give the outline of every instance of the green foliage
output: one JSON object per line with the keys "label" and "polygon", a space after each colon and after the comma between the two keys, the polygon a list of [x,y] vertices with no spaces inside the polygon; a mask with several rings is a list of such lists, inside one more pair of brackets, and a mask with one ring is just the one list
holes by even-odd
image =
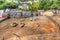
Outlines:
{"label": "green foliage", "polygon": [[0,5],[0,9],[3,9],[3,5]]}
{"label": "green foliage", "polygon": [[[34,1],[32,5],[30,3],[29,8],[29,9],[33,11],[44,10],[48,10],[55,9],[59,9],[60,11],[60,0],[39,0],[39,2],[35,3]],[[11,1],[13,2],[8,2],[5,0],[0,0],[0,9],[2,9],[11,8],[11,9],[19,7],[18,6],[18,4],[14,3],[13,0]],[[22,1],[22,2],[26,1],[30,1],[28,0],[17,0],[18,2]]]}
{"label": "green foliage", "polygon": [[0,1],[0,5],[4,3],[4,1]]}
{"label": "green foliage", "polygon": [[[30,10],[34,11],[35,9],[35,11],[38,10],[51,10],[56,9],[54,10],[59,9],[60,11],[60,0],[40,0],[39,2],[35,4],[34,2],[31,6],[30,4]],[[36,6],[36,4],[37,4],[37,5]]]}
{"label": "green foliage", "polygon": [[29,0],[17,0],[22,2],[27,1],[31,1]]}
{"label": "green foliage", "polygon": [[0,9],[6,9],[7,8],[14,9],[18,7],[18,4],[17,4],[13,2],[7,2],[6,0],[2,0],[1,2],[0,0]]}
{"label": "green foliage", "polygon": [[17,8],[18,6],[18,4],[10,2],[5,4],[4,5],[4,9],[8,8],[13,9]]}
{"label": "green foliage", "polygon": [[0,9],[4,9],[3,8],[4,1],[0,0]]}
{"label": "green foliage", "polygon": [[33,11],[38,11],[39,9],[39,2],[35,3],[31,4],[33,5],[29,5],[29,9]]}
{"label": "green foliage", "polygon": [[60,9],[60,5],[59,7],[60,3],[59,1],[60,1],[60,0],[41,0],[40,2],[40,6],[39,9],[42,10],[42,9],[47,10],[56,9]]}

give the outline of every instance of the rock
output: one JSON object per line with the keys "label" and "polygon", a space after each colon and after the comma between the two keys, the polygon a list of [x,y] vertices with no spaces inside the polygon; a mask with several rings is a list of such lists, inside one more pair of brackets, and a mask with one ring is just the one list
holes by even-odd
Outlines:
{"label": "rock", "polygon": [[16,27],[18,24],[14,22],[12,25],[14,27]]}
{"label": "rock", "polygon": [[24,22],[21,22],[21,27],[24,27],[25,26]]}

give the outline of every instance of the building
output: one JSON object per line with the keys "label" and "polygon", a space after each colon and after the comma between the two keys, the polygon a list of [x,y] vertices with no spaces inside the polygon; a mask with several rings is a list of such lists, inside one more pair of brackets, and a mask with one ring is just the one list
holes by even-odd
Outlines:
{"label": "building", "polygon": [[29,10],[29,4],[32,4],[32,2],[30,1],[26,2],[20,2],[18,8],[23,9]]}
{"label": "building", "polygon": [[21,12],[23,11],[16,9],[12,9],[8,12],[6,13],[10,15],[10,17],[21,17]]}
{"label": "building", "polygon": [[5,10],[0,10],[0,17],[2,17],[2,15],[4,11]]}
{"label": "building", "polygon": [[25,17],[31,17],[31,11],[22,11],[22,16]]}
{"label": "building", "polygon": [[18,17],[16,18],[23,17],[30,17],[31,16],[31,12],[29,11],[24,11],[17,9],[12,9],[8,12],[5,13],[8,14],[9,14],[11,18],[15,18]]}

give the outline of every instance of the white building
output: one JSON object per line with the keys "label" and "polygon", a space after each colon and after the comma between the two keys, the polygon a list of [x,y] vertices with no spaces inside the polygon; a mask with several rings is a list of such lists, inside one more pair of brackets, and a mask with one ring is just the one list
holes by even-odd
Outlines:
{"label": "white building", "polygon": [[5,10],[0,10],[0,17],[2,17],[2,15],[4,11]]}
{"label": "white building", "polygon": [[32,2],[30,1],[26,2],[20,2],[18,8],[25,9],[29,10],[27,9],[29,9],[29,4],[32,4]]}

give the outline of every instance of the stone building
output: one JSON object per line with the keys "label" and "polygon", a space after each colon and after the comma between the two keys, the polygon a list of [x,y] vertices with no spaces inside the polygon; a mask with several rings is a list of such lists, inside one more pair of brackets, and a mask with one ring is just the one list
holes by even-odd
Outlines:
{"label": "stone building", "polygon": [[5,12],[11,16],[9,17],[13,17],[11,18],[16,17],[30,17],[31,16],[31,12],[29,11],[24,11],[17,9],[12,9],[8,12]]}
{"label": "stone building", "polygon": [[31,17],[31,11],[23,11],[22,14],[23,17]]}
{"label": "stone building", "polygon": [[10,14],[10,17],[21,17],[21,12],[23,11],[16,9],[12,9],[7,13]]}

